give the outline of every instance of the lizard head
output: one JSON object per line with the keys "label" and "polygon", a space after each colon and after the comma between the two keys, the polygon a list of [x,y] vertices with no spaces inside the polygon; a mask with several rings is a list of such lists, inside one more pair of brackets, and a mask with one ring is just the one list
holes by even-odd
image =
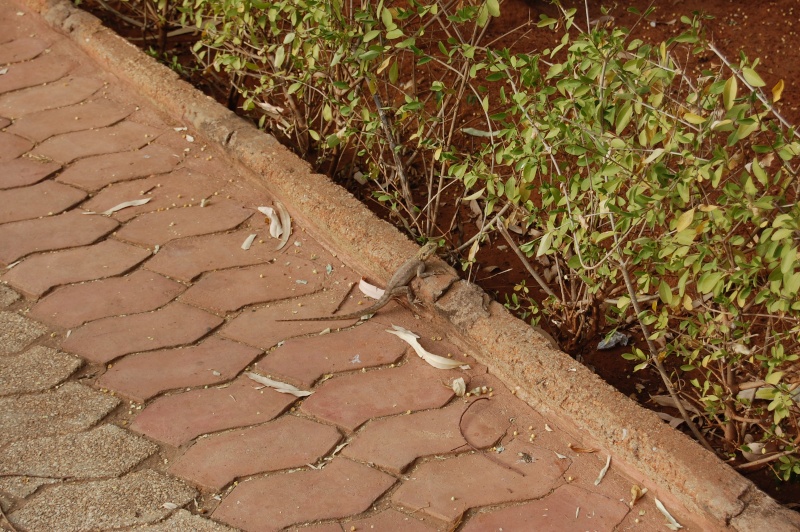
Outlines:
{"label": "lizard head", "polygon": [[425,260],[435,254],[438,248],[438,244],[435,242],[428,242],[419,251],[418,255],[421,260]]}

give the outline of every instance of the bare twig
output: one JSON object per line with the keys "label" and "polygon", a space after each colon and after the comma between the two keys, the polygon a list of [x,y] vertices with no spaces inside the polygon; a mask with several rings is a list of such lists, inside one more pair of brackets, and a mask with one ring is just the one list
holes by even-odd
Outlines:
{"label": "bare twig", "polygon": [[796,449],[789,451],[785,451],[768,456],[764,458],[743,464],[735,466],[735,469],[739,470],[746,469],[762,465],[771,462],[780,458],[786,456],[797,453]]}
{"label": "bare twig", "polygon": [[513,240],[505,227],[502,218],[497,225],[498,230],[518,257],[528,272],[534,279],[543,291],[550,296],[556,299],[559,303],[563,303],[562,299],[558,297],[536,271],[532,267],[524,254]]}

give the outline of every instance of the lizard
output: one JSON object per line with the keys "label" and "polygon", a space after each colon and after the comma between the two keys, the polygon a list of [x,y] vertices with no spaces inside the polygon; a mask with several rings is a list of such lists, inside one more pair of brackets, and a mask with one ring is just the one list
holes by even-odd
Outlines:
{"label": "lizard", "polygon": [[275,320],[280,322],[293,321],[327,321],[359,318],[365,315],[374,313],[386,305],[393,297],[403,293],[407,295],[409,301],[412,305],[416,304],[412,299],[412,292],[409,284],[415,277],[424,278],[430,276],[434,272],[426,272],[426,260],[434,255],[438,246],[435,242],[428,242],[415,255],[400,266],[391,277],[382,296],[367,308],[347,314],[315,317]]}

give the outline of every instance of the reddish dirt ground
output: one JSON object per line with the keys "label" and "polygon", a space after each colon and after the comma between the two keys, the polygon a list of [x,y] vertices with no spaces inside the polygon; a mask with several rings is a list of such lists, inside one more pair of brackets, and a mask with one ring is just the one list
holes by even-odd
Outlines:
{"label": "reddish dirt ground", "polygon": [[[800,25],[800,4],[795,0],[765,0],[757,2],[742,2],[737,0],[631,0],[624,5],[607,2],[588,1],[589,19],[601,16],[601,6],[606,7],[617,25],[633,29],[632,36],[656,44],[685,30],[680,21],[681,16],[701,12],[711,17],[705,23],[708,35],[728,59],[736,61],[741,50],[751,59],[760,58],[758,69],[769,89],[782,78],[785,83],[782,100],[776,106],[790,123],[800,123],[800,49],[797,45]],[[555,33],[534,27],[541,13],[556,16],[558,10],[547,0],[505,0],[501,5],[501,16],[491,22],[484,41],[498,40],[495,46],[514,46],[517,50],[536,51],[553,46]],[[647,401],[650,395],[666,393],[656,372],[632,372],[634,364],[620,357],[629,347],[600,352],[593,348],[601,337],[593,339],[576,353],[602,377],[623,393],[634,398],[646,407],[658,409]],[[503,241],[497,241],[492,245],[482,247],[473,270],[477,283],[502,303],[518,282],[529,277],[512,251],[497,247]],[[760,487],[786,505],[800,500],[800,483],[779,483],[768,469],[748,474]],[[226,89],[212,79],[195,74],[190,77],[197,86],[225,104],[228,97]],[[132,30],[104,11],[92,8],[91,0],[87,7],[123,35],[139,37],[139,30]],[[177,55],[186,66],[190,65],[191,55],[188,51],[191,35],[169,42],[171,49],[168,53]],[[382,217],[388,217],[382,204],[369,200],[369,193],[355,189],[352,180],[342,182]],[[578,9],[580,22],[585,26],[585,6],[582,1],[564,0],[562,5]],[[463,234],[455,236],[462,241],[475,233],[475,225],[463,216]],[[512,37],[503,37],[529,19],[534,22],[521,39],[518,32]],[[707,65],[720,65],[717,56],[710,55],[701,59]],[[643,14],[650,6],[654,9],[646,18],[628,11],[631,7]],[[451,220],[452,211],[443,213],[442,219]],[[449,204],[453,206],[455,198],[450,198]]]}

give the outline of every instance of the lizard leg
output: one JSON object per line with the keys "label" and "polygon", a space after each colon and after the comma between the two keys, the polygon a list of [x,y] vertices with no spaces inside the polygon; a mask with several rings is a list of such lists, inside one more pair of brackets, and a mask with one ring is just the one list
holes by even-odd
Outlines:
{"label": "lizard leg", "polygon": [[402,294],[405,294],[409,302],[413,306],[417,306],[419,300],[415,296],[412,289],[408,286],[396,287],[392,292],[392,296],[398,296]]}

